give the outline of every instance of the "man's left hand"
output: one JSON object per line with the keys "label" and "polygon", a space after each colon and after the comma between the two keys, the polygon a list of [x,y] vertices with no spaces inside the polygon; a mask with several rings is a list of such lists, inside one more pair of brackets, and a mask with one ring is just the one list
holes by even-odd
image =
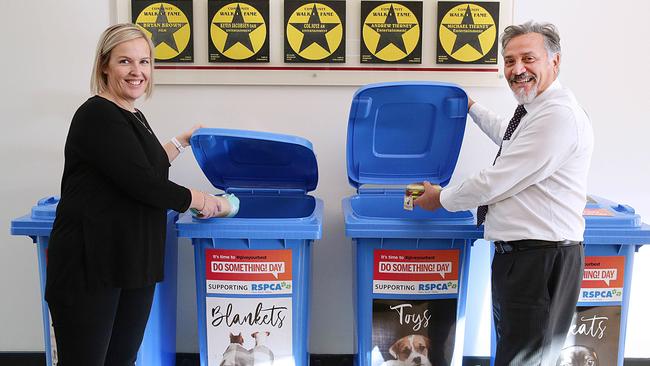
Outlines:
{"label": "man's left hand", "polygon": [[422,208],[426,210],[433,211],[437,209],[442,207],[440,200],[440,193],[442,189],[439,185],[433,185],[426,181],[423,182],[424,188],[424,193],[414,201],[414,205]]}

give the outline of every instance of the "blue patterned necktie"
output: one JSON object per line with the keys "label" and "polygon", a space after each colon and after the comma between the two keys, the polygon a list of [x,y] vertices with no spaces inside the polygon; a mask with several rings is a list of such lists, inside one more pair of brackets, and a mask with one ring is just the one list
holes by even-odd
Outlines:
{"label": "blue patterned necktie", "polygon": [[[507,127],[506,131],[504,135],[503,140],[510,140],[513,133],[517,128],[520,122],[522,117],[526,115],[527,112],[523,105],[518,105],[513,116],[510,121]],[[477,227],[484,223],[488,210],[488,205],[483,205],[478,207],[477,212]],[[495,164],[501,153],[502,149],[503,141],[494,160],[493,165]]]}

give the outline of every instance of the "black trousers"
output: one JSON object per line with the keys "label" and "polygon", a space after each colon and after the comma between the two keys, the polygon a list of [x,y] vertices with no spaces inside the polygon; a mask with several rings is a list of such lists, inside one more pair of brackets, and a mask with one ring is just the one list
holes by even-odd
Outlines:
{"label": "black trousers", "polygon": [[65,299],[59,299],[58,295],[48,302],[55,334],[59,366],[133,366],[142,341],[153,298],[155,285],[143,288],[133,289],[108,288],[89,292],[77,292]]}
{"label": "black trousers", "polygon": [[493,313],[497,337],[495,366],[555,366],[560,352],[571,324],[579,294],[584,264],[584,251],[583,244],[557,248],[535,249],[504,254],[495,254],[492,264],[492,291]]}

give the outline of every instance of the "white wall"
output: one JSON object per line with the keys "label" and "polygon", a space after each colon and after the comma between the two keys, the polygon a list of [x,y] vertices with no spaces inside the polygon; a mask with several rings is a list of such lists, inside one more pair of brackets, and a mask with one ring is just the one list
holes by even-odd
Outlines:
{"label": "white wall", "polygon": [[[0,324],[0,351],[42,351],[38,272],[35,247],[28,238],[8,236],[10,219],[24,215],[38,199],[46,195],[58,193],[63,162],[62,149],[70,119],[79,104],[86,98],[93,51],[99,34],[110,22],[112,1],[67,1],[3,2],[3,20],[0,25],[3,42],[1,58],[0,110],[3,132],[0,136],[0,164],[5,172],[0,179]],[[312,319],[310,349],[312,353],[353,353],[351,242],[344,237],[340,205],[342,198],[353,193],[347,182],[344,151],[348,108],[355,87],[159,86],[151,100],[143,103],[142,108],[161,138],[168,138],[197,121],[216,127],[251,129],[300,135],[312,140],[319,160],[320,182],[315,194],[325,200],[324,238],[315,243],[313,273]],[[590,177],[590,193],[632,205],[650,223],[650,199],[646,189],[650,171],[645,164],[650,153],[648,117],[642,114],[642,108],[650,99],[647,61],[650,57],[649,42],[642,41],[650,2],[639,0],[620,2],[614,7],[605,2],[552,0],[543,2],[519,1],[515,3],[515,23],[531,19],[553,21],[561,31],[564,52],[561,77],[564,84],[572,89],[592,117],[596,138],[596,145]],[[650,248],[644,248],[636,256],[626,351],[626,357],[650,357],[644,330],[649,325],[642,310],[650,305],[643,282],[650,278]],[[189,242],[182,241],[180,257],[178,351],[197,352],[196,321],[192,250]],[[461,179],[490,163],[496,148],[470,123],[453,180]],[[469,95],[508,116],[516,104],[506,88],[469,88]],[[204,189],[211,189],[190,155],[186,153],[172,169],[172,178],[180,183]],[[488,355],[487,309],[483,309],[483,324],[472,323],[466,353],[472,355]]]}

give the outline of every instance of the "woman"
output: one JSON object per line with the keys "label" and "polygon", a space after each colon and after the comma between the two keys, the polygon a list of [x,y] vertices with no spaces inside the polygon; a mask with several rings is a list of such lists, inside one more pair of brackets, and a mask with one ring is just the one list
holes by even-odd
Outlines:
{"label": "woman", "polygon": [[163,263],[167,208],[182,212],[194,207],[206,218],[225,215],[229,204],[224,199],[180,186],[168,180],[169,165],[189,143],[189,138],[198,125],[162,146],[143,114],[134,107],[134,102],[145,93],[147,97],[152,93],[153,45],[143,31],[133,24],[119,24],[110,27],[102,34],[97,48],[91,83],[93,96],[78,109],[73,118],[65,144],[65,162],[59,203],[49,246],[45,297],[51,312],[56,339],[60,366],[133,365],[142,340],[152,302],[155,284],[163,279]]}

